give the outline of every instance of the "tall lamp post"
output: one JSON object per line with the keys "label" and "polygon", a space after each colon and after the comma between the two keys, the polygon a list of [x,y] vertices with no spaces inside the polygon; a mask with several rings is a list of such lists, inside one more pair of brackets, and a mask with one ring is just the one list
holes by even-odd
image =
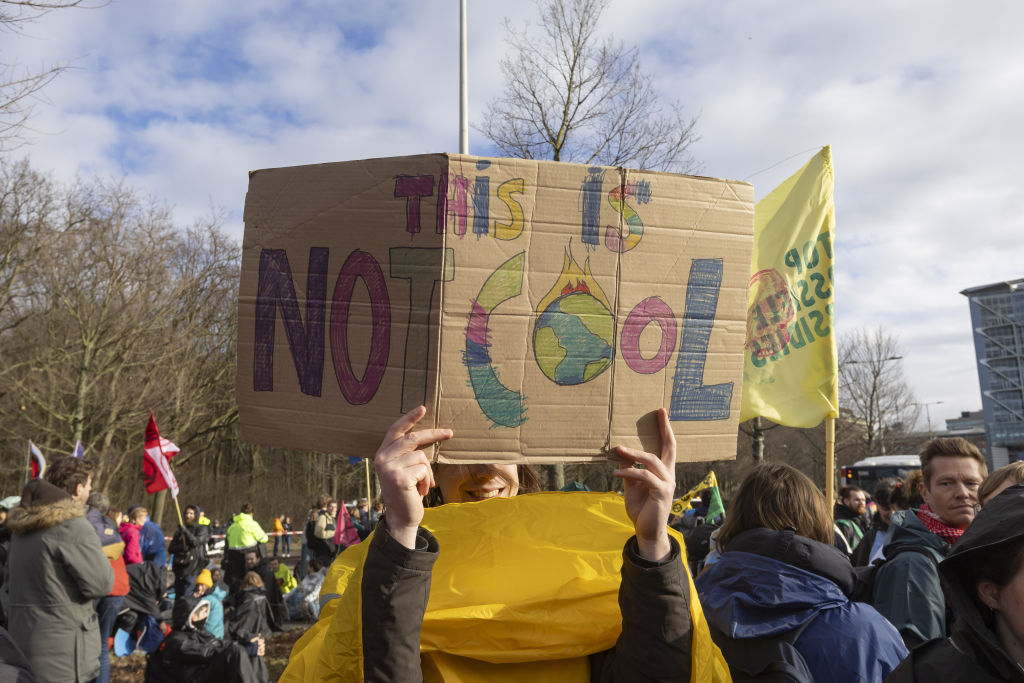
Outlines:
{"label": "tall lamp post", "polygon": [[[874,404],[873,408],[878,421],[879,446],[881,455],[885,455],[884,426],[880,413],[881,411],[878,401],[878,393],[876,390],[874,398]],[[877,364],[880,366],[886,362],[893,361],[902,360],[904,356],[898,355],[881,358],[873,358],[862,360],[847,360],[841,364],[845,365],[866,364],[870,365]]]}
{"label": "tall lamp post", "polygon": [[937,401],[916,403],[915,405],[921,406],[925,407],[926,411],[927,427],[927,431],[930,435],[932,432],[932,427],[930,419],[930,414],[929,405],[936,405],[943,403],[942,399]]}

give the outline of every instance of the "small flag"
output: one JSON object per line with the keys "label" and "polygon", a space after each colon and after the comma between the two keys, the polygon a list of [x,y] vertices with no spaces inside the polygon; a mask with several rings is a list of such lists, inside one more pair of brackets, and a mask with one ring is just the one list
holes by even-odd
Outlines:
{"label": "small flag", "polygon": [[348,461],[349,459],[350,464],[357,464],[361,462],[362,458],[354,456],[348,456]]}
{"label": "small flag", "polygon": [[[685,494],[673,502],[671,513],[673,515],[682,515],[689,505],[690,501],[701,491],[708,488],[713,488],[717,493],[717,478],[712,470],[702,481],[692,488]],[[719,506],[721,506],[721,501],[719,497]],[[711,517],[709,513],[708,517]]]}
{"label": "small flag", "polygon": [[44,456],[38,448],[33,442],[29,441],[30,453],[29,460],[31,475],[32,479],[42,477],[45,471],[46,463]]}
{"label": "small flag", "polygon": [[178,447],[168,440],[160,436],[152,412],[146,430],[143,467],[147,493],[153,493],[166,488],[171,488],[172,497],[177,498],[179,492],[179,488],[169,463],[170,459],[179,452]]}
{"label": "small flag", "polygon": [[84,458],[84,448],[80,441],[77,441],[74,450],[72,451],[71,456],[80,459]]}

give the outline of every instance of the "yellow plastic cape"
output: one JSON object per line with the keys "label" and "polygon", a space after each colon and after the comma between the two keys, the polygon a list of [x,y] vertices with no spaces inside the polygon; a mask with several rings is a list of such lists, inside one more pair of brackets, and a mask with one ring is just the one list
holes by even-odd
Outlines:
{"label": "yellow plastic cape", "polygon": [[[428,509],[423,524],[437,539],[441,550],[433,570],[430,595],[421,633],[421,663],[425,682],[484,683],[559,681],[590,681],[587,655],[612,648],[622,628],[618,604],[622,547],[634,532],[620,497],[614,494],[573,492],[536,494]],[[369,541],[347,549],[333,562],[321,590],[322,609],[319,620],[295,645],[281,682],[316,681],[363,682],[359,585]],[[731,680],[725,660],[712,640],[691,578],[690,611],[693,624],[691,682],[707,683]],[[672,530],[681,547],[683,539]]]}

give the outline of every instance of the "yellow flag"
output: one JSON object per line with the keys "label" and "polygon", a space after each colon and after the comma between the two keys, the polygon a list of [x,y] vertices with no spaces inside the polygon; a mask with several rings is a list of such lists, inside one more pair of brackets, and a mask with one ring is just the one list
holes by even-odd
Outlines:
{"label": "yellow flag", "polygon": [[691,500],[695,497],[697,493],[707,488],[718,487],[717,479],[713,471],[710,471],[708,475],[699,483],[682,496],[674,501],[671,510],[671,514],[676,515],[682,515],[687,508]]}
{"label": "yellow flag", "polygon": [[834,327],[833,240],[835,225],[833,194],[833,171],[830,147],[826,146],[798,171],[755,205],[754,250],[748,294],[748,307],[741,420],[762,416],[782,425],[805,428],[816,426],[827,416],[838,417],[838,369]]}

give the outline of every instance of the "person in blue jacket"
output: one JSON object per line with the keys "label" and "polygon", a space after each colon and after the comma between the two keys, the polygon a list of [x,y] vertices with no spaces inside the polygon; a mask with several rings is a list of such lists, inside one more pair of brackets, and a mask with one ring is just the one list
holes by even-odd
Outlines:
{"label": "person in blue jacket", "polygon": [[857,586],[856,575],[847,557],[833,545],[832,522],[826,502],[811,480],[790,465],[770,463],[757,466],[741,484],[717,540],[723,549],[722,556],[697,579],[696,586],[715,643],[721,648],[736,682],[786,671],[800,680],[841,682],[882,681],[908,654],[896,629],[871,606],[850,601],[849,597]]}
{"label": "person in blue jacket", "polygon": [[159,567],[167,567],[167,549],[163,530],[148,516],[146,521],[140,530],[140,545],[143,558],[144,561],[151,561]]}

